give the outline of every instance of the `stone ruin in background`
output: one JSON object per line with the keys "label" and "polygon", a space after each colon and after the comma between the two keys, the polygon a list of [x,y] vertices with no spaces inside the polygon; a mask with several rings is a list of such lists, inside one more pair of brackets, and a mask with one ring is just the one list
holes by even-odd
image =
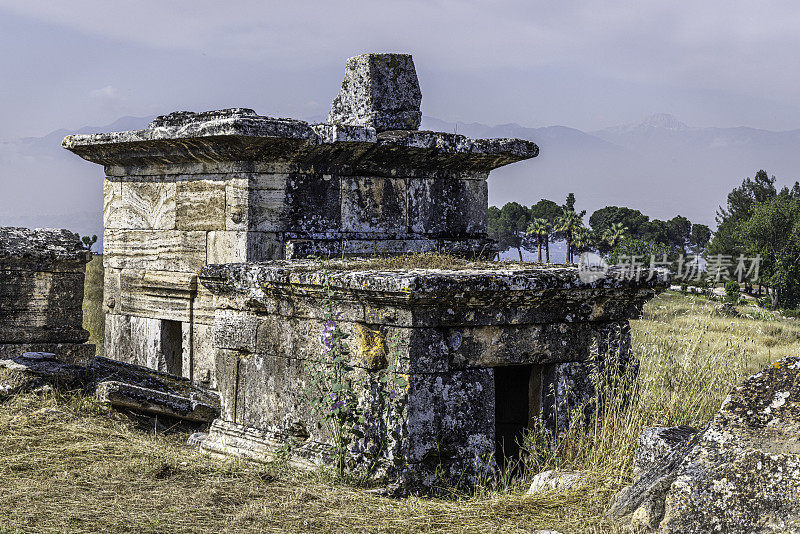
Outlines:
{"label": "stone ruin in background", "polygon": [[216,395],[194,386],[188,380],[161,372],[95,356],[96,345],[86,343],[90,334],[82,327],[85,268],[91,257],[77,236],[67,230],[0,227],[0,384],[0,401],[11,395],[27,391],[46,391],[54,387],[97,394],[98,398],[116,408],[196,423],[211,422],[219,413],[219,402]]}
{"label": "stone ruin in background", "polygon": [[63,361],[76,364],[88,363],[95,356],[95,346],[86,344],[90,334],[82,326],[82,309],[84,293],[84,271],[92,255],[83,247],[76,235],[66,230],[43,229],[31,230],[26,228],[2,227],[0,231],[0,314],[0,360],[20,355],[26,352],[57,353]]}
{"label": "stone ruin in background", "polygon": [[[398,270],[368,268],[350,258],[437,250],[473,259],[494,255],[494,245],[487,237],[487,176],[492,169],[538,155],[536,144],[518,139],[473,140],[451,133],[419,131],[421,94],[410,55],[368,54],[348,59],[343,85],[326,124],[262,117],[247,108],[200,113],[178,112],[155,119],[147,130],[66,137],[63,146],[87,160],[104,165],[105,355],[182,376],[220,392],[223,410],[202,447],[264,460],[291,444],[291,458],[298,464],[330,462],[331,437],[317,425],[304,391],[308,388],[306,360],[323,358],[322,332],[326,300],[323,276],[310,256],[344,258],[325,263],[339,324],[347,333],[356,372],[368,386],[359,395],[368,418],[367,436],[350,447],[354,460],[378,449],[380,470],[408,489],[425,489],[446,479],[469,483],[495,464],[495,453],[513,453],[515,439],[542,414],[552,430],[564,427],[573,409],[594,397],[592,370],[610,359],[624,368],[630,353],[628,322],[663,285],[661,281],[623,281],[613,278],[584,283],[573,266],[464,264],[457,268]],[[388,368],[408,378],[408,386],[395,403],[396,428],[386,428],[377,388]]]}

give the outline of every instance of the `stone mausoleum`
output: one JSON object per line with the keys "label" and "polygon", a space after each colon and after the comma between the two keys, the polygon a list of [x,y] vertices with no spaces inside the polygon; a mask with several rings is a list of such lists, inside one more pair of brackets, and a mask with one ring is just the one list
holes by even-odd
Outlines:
{"label": "stone mausoleum", "polygon": [[[516,139],[473,140],[457,134],[419,131],[421,94],[411,56],[396,54],[367,54],[348,59],[342,86],[325,124],[260,116],[245,108],[201,113],[179,112],[156,118],[146,130],[66,137],[63,147],[105,168],[104,236],[106,356],[184,376],[221,392],[223,410],[203,448],[264,459],[289,446],[295,462],[330,462],[331,435],[317,427],[307,397],[307,362],[323,357],[322,329],[331,290],[340,327],[348,332],[354,366],[364,387],[359,397],[367,416],[368,434],[350,447],[353,459],[371,462],[407,489],[428,488],[445,478],[469,483],[494,464],[494,453],[513,449],[513,440],[542,413],[552,428],[562,427],[574,407],[594,396],[591,371],[610,359],[624,367],[630,354],[627,322],[661,286],[662,281],[624,281],[612,278],[583,282],[574,267],[508,265],[467,260],[444,268],[384,269],[354,258],[440,250],[470,260],[491,257],[496,249],[487,235],[487,178],[492,169],[538,155],[535,143]],[[409,384],[387,408],[379,379],[388,372],[404,376]]]}

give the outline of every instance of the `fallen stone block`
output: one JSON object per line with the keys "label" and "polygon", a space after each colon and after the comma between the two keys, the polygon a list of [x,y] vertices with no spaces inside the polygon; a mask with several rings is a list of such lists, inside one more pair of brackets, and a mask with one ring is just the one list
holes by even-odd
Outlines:
{"label": "fallen stone block", "polygon": [[92,379],[98,398],[116,407],[152,414],[168,416],[194,422],[210,422],[219,415],[220,406],[218,397],[213,393],[192,384],[188,379],[140,366],[99,357],[92,364]]}
{"label": "fallen stone block", "polygon": [[88,375],[87,367],[64,362],[51,353],[27,352],[17,356],[0,360],[0,395],[9,396],[13,394],[34,390],[46,385],[63,389],[82,389],[86,386]]}
{"label": "fallen stone block", "polygon": [[746,533],[757,532],[800,532],[800,357],[787,357],[747,379],[733,389],[717,414],[704,429],[679,446],[645,472],[629,487],[618,493],[608,513],[613,517],[629,517],[632,527],[667,533],[706,532]]}
{"label": "fallen stone block", "polygon": [[115,381],[105,381],[97,384],[96,393],[99,399],[110,404],[115,407],[130,409],[135,411],[168,416],[195,422],[211,422],[218,414],[218,410],[212,406],[198,400],[157,390]]}

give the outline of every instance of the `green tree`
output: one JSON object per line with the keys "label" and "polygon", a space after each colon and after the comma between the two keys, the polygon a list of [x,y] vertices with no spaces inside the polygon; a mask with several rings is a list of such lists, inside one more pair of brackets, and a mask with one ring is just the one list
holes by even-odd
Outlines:
{"label": "green tree", "polygon": [[708,226],[700,224],[693,224],[692,227],[689,240],[689,245],[691,250],[696,253],[701,253],[707,246],[711,238],[711,231]]}
{"label": "green tree", "polygon": [[[527,234],[535,237],[537,243],[538,251],[537,262],[542,263],[542,249],[543,243],[548,243],[551,226],[550,222],[544,218],[535,218],[530,223],[527,229]],[[549,251],[547,259],[549,263]]]}
{"label": "green tree", "polygon": [[649,217],[637,210],[625,207],[611,206],[607,206],[594,212],[589,219],[589,224],[596,235],[600,236],[597,245],[598,251],[602,254],[607,254],[613,247],[604,238],[606,231],[610,229],[613,224],[620,224],[626,228],[627,236],[633,238],[642,237],[642,227],[649,222]]}
{"label": "green tree", "polygon": [[575,229],[573,237],[573,251],[580,253],[585,252],[592,249],[594,241],[592,233],[587,227],[580,226]]}
{"label": "green tree", "polygon": [[613,223],[603,231],[602,240],[608,245],[610,249],[614,249],[617,245],[625,236],[628,229],[620,222]]}
{"label": "green tree", "polygon": [[500,251],[505,251],[515,247],[518,251],[520,261],[522,261],[522,250],[527,228],[530,221],[530,213],[528,209],[521,205],[515,202],[506,203],[500,210],[495,207],[489,208],[488,231],[489,237],[497,241]]}
{"label": "green tree", "polygon": [[605,259],[610,264],[618,264],[627,259],[629,262],[632,257],[637,257],[639,261],[648,264],[644,267],[649,267],[650,258],[655,257],[658,261],[662,258],[664,254],[670,254],[672,251],[668,245],[639,238],[629,238],[620,241],[609,253]]}
{"label": "green tree", "polygon": [[573,242],[576,229],[581,227],[582,223],[580,215],[573,210],[564,207],[561,216],[557,219],[555,227],[564,237],[566,244],[566,263],[573,263]]}
{"label": "green tree", "polygon": [[743,180],[741,186],[735,188],[728,194],[726,208],[719,207],[716,216],[717,229],[707,248],[708,254],[725,254],[735,256],[746,253],[746,246],[742,239],[744,223],[752,216],[755,205],[776,197],[775,176],[771,177],[763,170],[758,170],[753,179],[747,178]]}
{"label": "green tree", "polygon": [[531,221],[539,218],[547,220],[548,226],[548,232],[543,237],[543,242],[545,253],[545,261],[550,263],[549,247],[555,222],[562,213],[562,207],[552,200],[542,199],[530,208]]}
{"label": "green tree", "polygon": [[669,244],[674,248],[676,252],[685,253],[690,242],[692,223],[687,218],[677,214],[677,216],[666,222]]}
{"label": "green tree", "polygon": [[794,197],[790,192],[756,202],[750,208],[751,216],[739,225],[742,231],[742,240],[748,255],[761,255],[760,277],[771,289],[770,294],[773,307],[796,308],[800,302],[800,199]]}
{"label": "green tree", "polygon": [[92,235],[91,237],[87,236],[82,236],[78,233],[73,234],[79,238],[81,242],[84,249],[91,251],[91,250],[98,239],[97,235]]}

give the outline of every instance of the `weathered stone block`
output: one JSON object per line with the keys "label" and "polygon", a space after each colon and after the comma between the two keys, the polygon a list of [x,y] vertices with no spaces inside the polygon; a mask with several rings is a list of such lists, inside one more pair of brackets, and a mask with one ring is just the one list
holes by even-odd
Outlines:
{"label": "weathered stone block", "polygon": [[122,185],[120,181],[107,177],[104,181],[103,195],[104,200],[103,209],[103,224],[104,228],[123,228],[123,219],[120,215],[125,208],[124,202],[122,198]]}
{"label": "weathered stone block", "polygon": [[275,232],[284,231],[287,227],[288,219],[287,186],[288,174],[252,174],[248,175],[237,175],[226,182],[226,230],[245,230]]}
{"label": "weathered stone block", "polygon": [[134,351],[131,339],[131,316],[110,313],[106,313],[105,317],[104,350],[105,357],[126,363],[136,364],[140,361],[144,361],[144,358],[138,358]]}
{"label": "weathered stone block", "polygon": [[219,263],[257,261],[282,258],[282,245],[276,234],[263,232],[217,231],[208,232],[207,263]]}
{"label": "weathered stone block", "polygon": [[176,209],[175,198],[176,184],[172,182],[148,181],[136,181],[136,176],[132,179],[119,182],[122,198],[122,202],[118,209],[110,210],[109,215],[110,224],[105,228],[113,228],[143,230],[171,230],[175,228],[176,220]]}
{"label": "weathered stone block", "polygon": [[328,174],[292,174],[287,181],[286,198],[288,214],[287,227],[296,232],[308,233],[313,232],[335,231],[339,229],[341,224],[341,180],[339,176]]}
{"label": "weathered stone block", "polygon": [[216,389],[216,379],[215,366],[216,350],[214,343],[213,326],[196,322],[191,323],[185,321],[182,325],[183,339],[182,376],[190,379],[195,383],[207,388]]}
{"label": "weathered stone block", "polygon": [[164,415],[194,422],[209,422],[219,414],[219,400],[217,395],[203,388],[195,386],[186,378],[136,365],[124,363],[101,357],[95,359],[89,369],[91,387],[101,399],[116,407],[158,415]]}
{"label": "weathered stone block", "polygon": [[195,177],[187,177],[176,182],[175,200],[176,210],[176,229],[189,231],[196,230],[224,230],[226,226],[226,183],[222,180],[199,179]]}
{"label": "weathered stone block", "polygon": [[93,355],[94,345],[82,345],[90,336],[82,326],[82,308],[85,264],[90,260],[91,254],[83,248],[78,236],[66,230],[43,229],[31,230],[25,228],[3,227],[0,231],[0,278],[4,279],[0,287],[0,353],[15,357],[25,352],[55,352],[64,361],[81,361]]}
{"label": "weathered stone block", "polygon": [[444,179],[412,179],[408,181],[408,227],[411,232],[436,236],[460,237],[465,235],[486,234],[489,215],[486,208],[488,204],[488,188],[486,180]]}
{"label": "weathered stone block", "polygon": [[9,359],[27,353],[46,353],[55,355],[55,358],[62,362],[77,365],[86,365],[95,357],[96,347],[92,344],[63,342],[65,343],[16,343],[0,344],[0,359]]}
{"label": "weathered stone block", "polygon": [[400,233],[406,233],[406,180],[402,179],[375,177],[348,177],[342,178],[341,185],[342,194],[341,201],[341,229],[345,232],[371,232],[380,231]]}
{"label": "weathered stone block", "polygon": [[347,59],[344,80],[340,91],[332,104],[328,122],[372,127],[378,132],[397,129],[418,129],[421,119],[421,92],[411,56],[403,54],[364,54]]}
{"label": "weathered stone block", "polygon": [[637,478],[652,468],[671,453],[685,444],[700,431],[696,428],[682,425],[675,427],[654,427],[648,428],[640,435],[634,457],[633,477]]}
{"label": "weathered stone block", "polygon": [[152,230],[124,230],[106,229],[104,233],[104,266],[108,268],[190,272],[197,272],[206,262],[206,231]]}
{"label": "weathered stone block", "polygon": [[153,317],[185,322],[193,320],[193,303],[197,290],[196,273],[163,271],[148,271],[132,269],[122,269],[120,273],[120,297],[114,312],[145,317]]}

